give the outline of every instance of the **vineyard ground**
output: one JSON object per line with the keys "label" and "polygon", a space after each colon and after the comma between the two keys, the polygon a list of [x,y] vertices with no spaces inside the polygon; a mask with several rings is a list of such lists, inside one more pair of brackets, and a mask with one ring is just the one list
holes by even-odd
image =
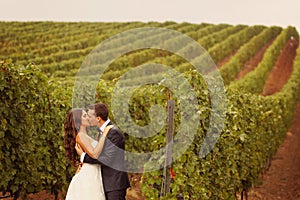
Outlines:
{"label": "vineyard ground", "polygon": [[[273,158],[269,168],[262,177],[262,185],[256,187],[248,192],[248,200],[274,200],[278,199],[285,200],[300,200],[300,155],[299,157],[300,147],[300,99],[296,110],[293,123],[290,129],[287,133],[284,141]],[[291,71],[294,57],[297,47],[294,41],[290,41],[282,52],[277,61],[276,66],[270,75],[263,92],[264,95],[269,95],[279,90],[285,82],[289,76]],[[135,180],[132,188],[127,195],[127,200],[140,200],[142,199],[139,185],[140,175],[132,175],[130,178]],[[54,200],[54,196],[43,191],[36,194],[30,194],[28,197],[29,200]],[[257,55],[252,59],[258,59],[262,55]],[[263,50],[257,53],[259,54],[263,54]],[[11,198],[7,198],[7,200],[14,200]],[[280,79],[286,79],[284,80],[278,80]],[[273,74],[277,73],[276,76]]]}
{"label": "vineyard ground", "polygon": [[[262,185],[253,188],[249,193],[248,200],[274,200],[278,199],[287,200],[300,200],[300,156],[299,158],[300,146],[300,99],[295,112],[293,123],[290,129],[286,134],[286,138],[279,148],[272,160],[269,168],[262,178]],[[271,72],[264,88],[263,95],[270,95],[279,91],[288,78],[292,70],[293,62],[296,52],[297,41],[294,40],[290,40],[285,47],[278,59],[275,66]]]}
{"label": "vineyard ground", "polygon": [[274,39],[270,41],[259,51],[244,65],[244,67],[239,73],[236,78],[236,80],[240,79],[242,77],[246,74],[254,69],[260,62],[263,58],[263,56],[266,51],[272,43],[274,40]]}
{"label": "vineyard ground", "polygon": [[300,200],[300,158],[299,156],[300,148],[300,102],[299,100],[293,124],[290,130],[286,135],[285,141],[281,145],[273,159],[272,159],[270,167],[267,172],[263,175],[262,182],[263,184],[252,189],[249,193],[248,200],[275,200],[279,199],[284,200]]}

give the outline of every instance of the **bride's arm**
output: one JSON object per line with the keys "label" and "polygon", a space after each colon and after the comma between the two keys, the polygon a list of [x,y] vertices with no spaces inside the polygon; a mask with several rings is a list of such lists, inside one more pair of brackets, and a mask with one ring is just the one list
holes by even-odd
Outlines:
{"label": "bride's arm", "polygon": [[77,140],[77,142],[83,149],[88,155],[95,159],[97,159],[102,151],[103,147],[104,147],[104,143],[109,130],[114,126],[110,125],[105,128],[103,133],[98,143],[95,148],[92,146],[90,138],[87,138],[90,136],[84,135],[77,135],[79,136]]}

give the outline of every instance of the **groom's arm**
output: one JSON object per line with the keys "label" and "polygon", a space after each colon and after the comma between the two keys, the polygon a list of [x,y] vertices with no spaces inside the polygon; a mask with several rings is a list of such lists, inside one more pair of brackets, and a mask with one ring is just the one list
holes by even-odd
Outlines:
{"label": "groom's arm", "polygon": [[84,152],[83,153],[81,156],[80,161],[84,163],[97,164],[101,164],[98,160],[91,157],[87,154]]}
{"label": "groom's arm", "polygon": [[119,164],[116,163],[116,161],[118,162],[122,161],[117,158],[121,153],[125,153],[119,151],[124,151],[124,147],[122,147],[124,142],[124,140],[121,131],[117,128],[112,128],[108,134],[107,134],[105,146],[104,151],[99,155],[98,160],[101,164],[114,168],[118,167]]}
{"label": "groom's arm", "polygon": [[96,164],[100,164],[98,160],[91,157],[85,152],[83,150],[81,146],[77,144],[76,144],[75,148],[77,152],[77,153],[80,157],[80,162],[83,163],[83,162],[87,163]]}

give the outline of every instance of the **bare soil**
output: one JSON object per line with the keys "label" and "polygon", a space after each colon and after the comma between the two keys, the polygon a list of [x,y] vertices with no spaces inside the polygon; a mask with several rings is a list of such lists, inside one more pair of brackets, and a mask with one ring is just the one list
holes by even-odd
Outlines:
{"label": "bare soil", "polygon": [[271,95],[281,90],[282,86],[287,82],[293,69],[293,62],[296,55],[296,50],[298,46],[298,41],[294,39],[290,39],[286,44],[284,48],[281,52],[278,58],[274,67],[273,67],[265,84],[262,95],[267,96],[267,95]]}
{"label": "bare soil", "polygon": [[262,180],[263,184],[252,189],[249,193],[249,200],[278,200],[276,199],[285,200],[300,200],[300,140],[300,102],[299,100],[295,116],[293,125],[290,130],[286,135],[286,137],[284,141],[281,145],[271,162],[270,168],[268,170],[264,175]]}
{"label": "bare soil", "polygon": [[249,72],[253,70],[260,63],[263,58],[265,52],[272,43],[274,40],[275,39],[271,40],[261,49],[247,62],[245,64],[243,69],[241,69],[241,70],[237,76],[236,79],[239,79]]}
{"label": "bare soil", "polygon": [[[249,193],[248,200],[274,200],[278,199],[285,200],[300,200],[300,124],[300,99],[295,112],[293,123],[289,131],[287,132],[286,137],[272,160],[269,168],[263,176],[262,181],[263,184],[252,189]],[[298,41],[294,40],[290,40],[282,51],[277,61],[275,66],[271,72],[264,88],[262,95],[271,95],[279,91],[289,78],[293,68],[293,61],[295,57],[298,44]]]}

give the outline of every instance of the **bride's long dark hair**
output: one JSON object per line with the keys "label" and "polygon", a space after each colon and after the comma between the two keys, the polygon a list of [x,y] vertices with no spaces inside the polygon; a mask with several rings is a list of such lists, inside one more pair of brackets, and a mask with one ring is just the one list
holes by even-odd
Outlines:
{"label": "bride's long dark hair", "polygon": [[75,166],[77,161],[77,153],[75,148],[76,142],[76,137],[78,133],[81,123],[81,119],[83,111],[83,109],[79,108],[73,108],[75,109],[71,109],[67,114],[66,120],[64,124],[65,135],[64,136],[64,144],[66,156],[73,166]]}

